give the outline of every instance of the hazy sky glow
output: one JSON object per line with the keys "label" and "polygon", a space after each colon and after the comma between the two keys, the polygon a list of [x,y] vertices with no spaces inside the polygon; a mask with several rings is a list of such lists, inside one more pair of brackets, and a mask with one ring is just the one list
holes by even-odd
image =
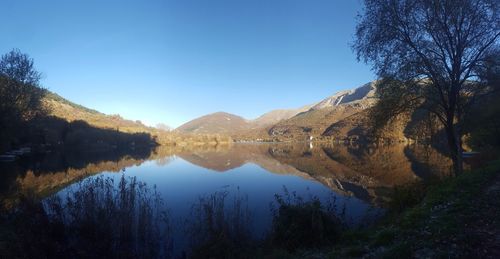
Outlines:
{"label": "hazy sky glow", "polygon": [[45,75],[42,85],[72,101],[108,114],[119,114],[128,119],[139,119],[151,125],[162,122],[175,127],[198,116],[218,111],[227,111],[250,119],[270,110],[280,108],[294,108],[320,100],[337,91],[357,87],[375,78],[367,65],[357,62],[350,48],[353,38],[357,12],[361,11],[362,6],[360,0],[324,1],[309,0],[297,1],[290,0],[164,1],[116,1],[88,0],[72,1],[6,0],[2,2],[0,53],[5,53],[16,47],[34,57],[37,68]]}

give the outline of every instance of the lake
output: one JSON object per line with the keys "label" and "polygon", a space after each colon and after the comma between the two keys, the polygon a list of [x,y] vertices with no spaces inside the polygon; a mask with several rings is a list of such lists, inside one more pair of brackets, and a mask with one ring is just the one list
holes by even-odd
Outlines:
{"label": "lake", "polygon": [[33,193],[42,197],[58,196],[62,197],[82,187],[81,182],[98,177],[111,177],[117,184],[122,176],[132,177],[152,188],[156,188],[168,213],[172,234],[174,251],[179,252],[187,247],[189,239],[185,228],[196,215],[196,204],[212,195],[224,195],[226,209],[230,209],[238,201],[243,202],[249,217],[248,226],[253,237],[262,239],[269,231],[273,218],[273,208],[276,204],[276,194],[285,197],[296,196],[306,200],[314,197],[326,204],[332,204],[349,226],[358,227],[370,224],[381,215],[394,187],[441,176],[449,172],[451,164],[445,155],[428,146],[420,145],[378,145],[366,146],[342,144],[305,143],[255,144],[236,144],[223,146],[173,147],[162,146],[151,152],[139,151],[133,154],[51,153],[40,157],[23,159],[15,163],[1,163],[2,181],[0,188],[0,197],[5,208],[16,204],[17,193]]}

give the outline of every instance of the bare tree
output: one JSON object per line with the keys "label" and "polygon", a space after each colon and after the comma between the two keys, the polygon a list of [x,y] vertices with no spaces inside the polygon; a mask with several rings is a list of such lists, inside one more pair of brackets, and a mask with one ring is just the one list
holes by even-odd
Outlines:
{"label": "bare tree", "polygon": [[493,53],[499,47],[500,27],[500,19],[498,11],[500,3],[496,0],[364,0],[365,6],[363,12],[359,17],[356,33],[356,40],[353,46],[358,58],[372,64],[373,68],[381,79],[379,86],[380,103],[393,112],[387,113],[393,115],[408,107],[422,104],[439,119],[445,130],[455,173],[463,172],[462,163],[461,121],[466,111],[477,97],[487,92],[489,87],[481,82],[480,74],[484,69]]}

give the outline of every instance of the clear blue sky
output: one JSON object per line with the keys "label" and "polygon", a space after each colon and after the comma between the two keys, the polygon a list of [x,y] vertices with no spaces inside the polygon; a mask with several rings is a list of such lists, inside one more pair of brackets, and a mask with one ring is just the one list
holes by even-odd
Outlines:
{"label": "clear blue sky", "polygon": [[236,0],[122,1],[83,0],[77,1],[3,0],[0,18],[0,52],[5,53],[16,47],[32,56],[38,69],[44,74],[42,85],[72,101],[108,114],[119,114],[126,118],[143,121],[151,125],[162,122],[174,127],[201,115],[219,111],[234,113],[250,119],[270,110],[280,108],[294,108],[318,101],[340,90],[356,87],[374,79],[374,74],[367,65],[357,62],[349,44],[353,41],[357,13],[362,10],[361,0],[301,0]]}

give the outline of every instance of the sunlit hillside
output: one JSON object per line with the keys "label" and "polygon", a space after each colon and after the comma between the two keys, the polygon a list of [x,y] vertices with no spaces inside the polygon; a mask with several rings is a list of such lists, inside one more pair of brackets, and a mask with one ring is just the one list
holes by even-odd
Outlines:
{"label": "sunlit hillside", "polygon": [[44,103],[49,110],[50,114],[68,121],[83,120],[95,127],[115,129],[120,131],[133,133],[138,132],[156,132],[156,129],[145,125],[139,121],[126,120],[119,115],[107,115],[100,112],[72,102],[52,92],[48,91],[47,95],[45,96]]}
{"label": "sunlit hillside", "polygon": [[69,122],[78,121],[84,121],[97,128],[110,129],[126,133],[148,133],[155,139],[158,144],[169,145],[198,145],[205,144],[212,145],[220,143],[225,143],[232,142],[231,138],[227,136],[223,136],[219,134],[188,134],[190,133],[181,134],[147,126],[140,121],[134,121],[125,119],[118,115],[108,115],[72,102],[54,93],[48,91],[43,101],[50,114],[56,117],[61,118]]}

